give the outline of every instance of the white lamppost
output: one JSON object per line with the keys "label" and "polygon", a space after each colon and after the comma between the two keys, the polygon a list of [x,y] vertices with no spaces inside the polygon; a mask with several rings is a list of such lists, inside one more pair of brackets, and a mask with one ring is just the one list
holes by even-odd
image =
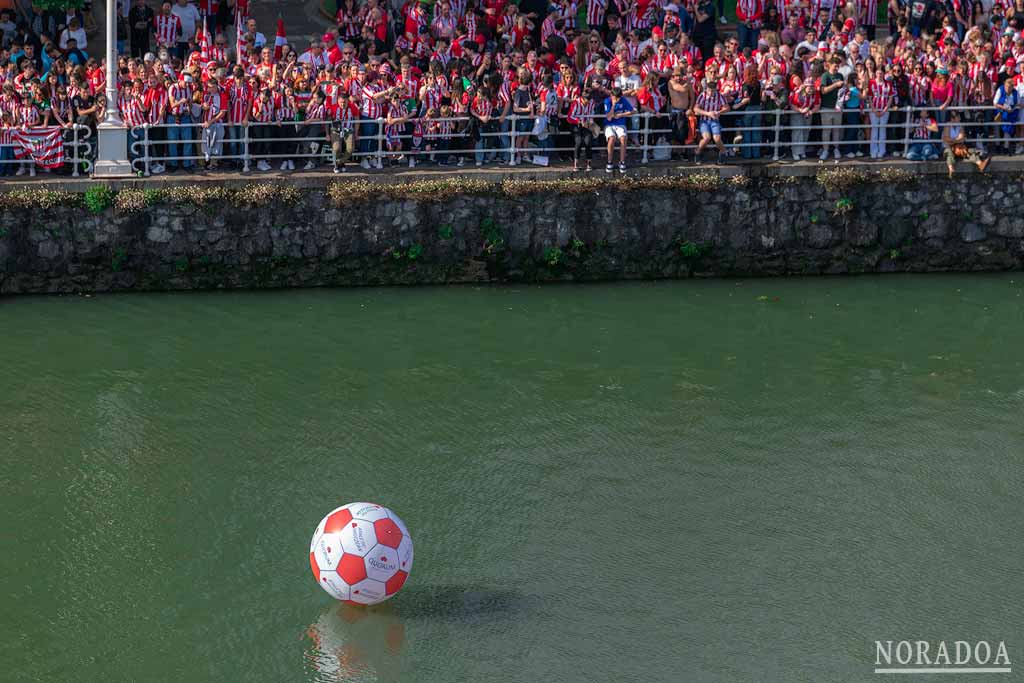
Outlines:
{"label": "white lamppost", "polygon": [[107,35],[106,52],[106,97],[107,103],[104,121],[97,126],[98,138],[98,152],[94,170],[94,177],[122,177],[134,175],[131,165],[128,159],[127,130],[119,116],[117,86],[117,22],[118,0],[106,0],[106,31]]}

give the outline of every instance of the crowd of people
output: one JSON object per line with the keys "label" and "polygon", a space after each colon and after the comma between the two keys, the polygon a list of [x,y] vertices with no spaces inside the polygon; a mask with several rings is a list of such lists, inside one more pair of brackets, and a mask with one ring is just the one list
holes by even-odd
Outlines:
{"label": "crowd of people", "polygon": [[[736,32],[719,33],[726,20],[723,0],[519,0],[407,0],[400,7],[377,0],[340,0],[333,28],[299,51],[287,44],[285,22],[261,27],[249,14],[249,0],[131,1],[118,27],[117,105],[132,142],[147,141],[151,172],[239,166],[251,159],[260,171],[332,164],[337,173],[352,161],[368,168],[386,163],[484,164],[562,158],[576,170],[591,169],[595,145],[604,147],[605,171],[624,170],[639,137],[667,148],[666,154],[701,163],[710,146],[722,163],[735,154],[749,161],[784,150],[793,159],[882,158],[907,152],[908,159],[964,159],[984,168],[990,153],[1024,154],[1020,116],[1024,86],[1024,0],[890,0],[885,13],[887,36],[880,36],[878,0],[736,0]],[[106,112],[104,60],[87,57],[79,12],[31,22],[0,9],[3,43],[0,106],[3,127],[95,125]],[[138,143],[129,145],[133,156],[147,154]]]}

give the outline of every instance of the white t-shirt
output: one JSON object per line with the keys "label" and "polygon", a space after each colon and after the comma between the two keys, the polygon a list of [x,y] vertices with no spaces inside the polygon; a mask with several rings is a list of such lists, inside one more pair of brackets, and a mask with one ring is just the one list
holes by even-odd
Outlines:
{"label": "white t-shirt", "polygon": [[67,41],[70,39],[75,39],[77,44],[77,48],[84,51],[87,46],[87,38],[86,31],[81,28],[73,31],[67,28],[61,33],[59,40],[59,46],[61,50],[67,50]]}
{"label": "white t-shirt", "polygon": [[[624,91],[637,90],[642,87],[643,81],[639,75],[633,75],[629,76],[621,74],[615,79],[614,86],[620,88]],[[635,96],[624,96],[636,109],[637,103]]]}
{"label": "white t-shirt", "polygon": [[172,14],[178,17],[182,26],[181,40],[184,42],[194,40],[201,17],[196,7],[190,3],[183,6],[176,3],[171,8]]}

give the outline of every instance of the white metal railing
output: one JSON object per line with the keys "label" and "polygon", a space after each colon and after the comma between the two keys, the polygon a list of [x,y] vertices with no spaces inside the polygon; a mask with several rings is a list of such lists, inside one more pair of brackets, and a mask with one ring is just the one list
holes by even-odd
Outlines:
{"label": "white metal railing", "polygon": [[[450,136],[416,135],[404,123],[398,135],[389,135],[386,119],[359,122],[353,129],[356,145],[351,157],[382,169],[386,159],[426,159],[444,155],[486,163],[499,160],[512,166],[523,153],[544,156],[575,151],[573,145],[560,144],[571,140],[572,128],[562,116],[555,119],[557,126],[542,143],[532,132],[539,117],[509,116],[478,126],[474,135],[463,129],[472,118],[422,119],[418,121],[452,122],[456,129]],[[332,155],[328,121],[314,123],[296,122],[223,126],[216,150],[211,150],[210,160],[235,160],[244,172],[252,171],[253,162],[286,160],[331,161]],[[824,144],[819,134],[825,127],[819,124],[794,125],[795,112],[788,110],[757,111],[760,126],[743,126],[743,117],[754,112],[730,111],[719,119],[724,147],[731,152],[756,147],[764,160],[784,161],[784,152],[811,147],[821,149]],[[970,106],[941,109],[935,107],[890,109],[888,121],[874,128],[884,131],[884,144],[904,157],[914,143],[929,143],[940,149],[942,121],[934,139],[920,140],[913,138],[917,112],[924,110],[947,118],[952,111],[959,111],[964,119],[961,123],[971,143],[1015,145],[1024,153],[1024,114],[1020,124],[1014,123],[1011,136],[1000,130],[1006,124],[994,116],[999,110],[991,106]],[[211,141],[200,123],[188,124],[148,124],[131,129],[130,148],[134,169],[148,176],[157,164],[205,161]],[[627,118],[628,147],[643,165],[666,152],[695,151],[701,138],[699,117],[694,131],[691,120],[686,123],[693,141],[680,143],[672,119],[685,113],[643,113]],[[840,139],[829,142],[844,155],[868,149],[872,126],[866,112],[857,112],[858,123],[829,125]],[[600,151],[599,137],[603,136],[603,116],[594,115],[602,134],[593,136],[592,147]],[[537,143],[525,151],[516,143],[525,135]],[[517,132],[517,121],[530,120],[531,132]],[[368,123],[374,124],[373,134],[368,137],[359,132]],[[183,146],[194,153],[169,154],[172,148]],[[167,131],[176,129],[175,139],[168,139]],[[759,133],[761,141],[752,141],[753,133]],[[848,112],[834,110],[841,118]],[[712,141],[706,148],[717,149]]]}
{"label": "white metal railing", "polygon": [[[63,157],[62,166],[70,165],[72,177],[78,177],[83,173],[87,175],[91,173],[93,168],[93,130],[88,126],[77,124],[72,124],[64,127],[52,126],[42,126],[30,128],[29,131],[44,131],[60,128],[63,148]],[[21,143],[13,141],[6,143],[0,143],[0,150],[9,150],[0,153],[0,168],[6,167],[31,168],[34,176],[34,170],[37,165],[30,154],[21,158],[17,157],[17,151],[27,151]]]}

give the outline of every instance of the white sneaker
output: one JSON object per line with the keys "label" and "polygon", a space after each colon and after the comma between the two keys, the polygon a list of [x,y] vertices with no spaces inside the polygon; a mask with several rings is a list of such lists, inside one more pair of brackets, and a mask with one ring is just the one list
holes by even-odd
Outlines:
{"label": "white sneaker", "polygon": [[482,165],[483,165],[481,161],[476,161],[475,163],[476,167],[482,167]]}
{"label": "white sneaker", "polygon": [[360,162],[360,167],[365,170],[369,170],[370,168],[369,161],[365,158],[363,158]]}
{"label": "white sneaker", "polygon": [[416,162],[414,158],[410,157],[408,164],[409,168],[413,168],[416,166]]}
{"label": "white sneaker", "polygon": [[30,177],[36,177],[36,169],[34,165],[29,167],[29,173]]}
{"label": "white sneaker", "polygon": [[1024,145],[1017,145],[1014,151],[1014,155],[1019,155],[1024,154]]}
{"label": "white sneaker", "polygon": [[850,159],[855,158],[856,155],[852,152],[845,154],[846,159],[847,158]]}
{"label": "white sneaker", "polygon": [[726,18],[723,16],[722,15],[719,19],[719,23],[723,25],[727,24],[728,23]]}
{"label": "white sneaker", "polygon": [[823,162],[824,161],[828,158],[828,149],[824,149],[820,152],[819,156],[819,160]]}
{"label": "white sneaker", "polygon": [[293,171],[296,170],[294,161],[292,160],[288,160],[288,166],[289,170]]}
{"label": "white sneaker", "polygon": [[379,170],[383,169],[383,164],[381,159],[377,158],[374,162],[374,168],[378,169]]}
{"label": "white sneaker", "polygon": [[834,151],[834,158],[835,160],[839,160],[841,158],[841,154],[838,148],[836,148],[832,151]]}
{"label": "white sneaker", "polygon": [[892,153],[893,158],[894,157],[897,158],[901,157],[901,152],[897,151],[896,151]]}
{"label": "white sneaker", "polygon": [[288,170],[288,164],[287,160],[282,160],[279,168],[282,172]]}
{"label": "white sneaker", "polygon": [[859,151],[855,152],[855,157],[863,157],[863,153],[862,151]]}
{"label": "white sneaker", "polygon": [[208,165],[211,161],[211,157],[209,153],[205,153],[207,154],[204,154],[205,161]]}
{"label": "white sneaker", "polygon": [[16,172],[15,176],[22,176],[26,174],[26,168],[23,166],[19,166],[19,167]]}
{"label": "white sneaker", "polygon": [[162,164],[158,163],[153,163],[150,168],[151,174],[160,174],[164,172],[166,168]]}
{"label": "white sneaker", "polygon": [[312,160],[308,160],[304,167],[304,170],[312,170],[316,168],[316,163]]}
{"label": "white sneaker", "polygon": [[260,160],[257,164],[257,170],[265,172],[271,170],[271,167],[266,160]]}
{"label": "white sneaker", "polygon": [[463,158],[459,158],[457,162],[457,167],[463,167],[464,165],[464,160]]}

